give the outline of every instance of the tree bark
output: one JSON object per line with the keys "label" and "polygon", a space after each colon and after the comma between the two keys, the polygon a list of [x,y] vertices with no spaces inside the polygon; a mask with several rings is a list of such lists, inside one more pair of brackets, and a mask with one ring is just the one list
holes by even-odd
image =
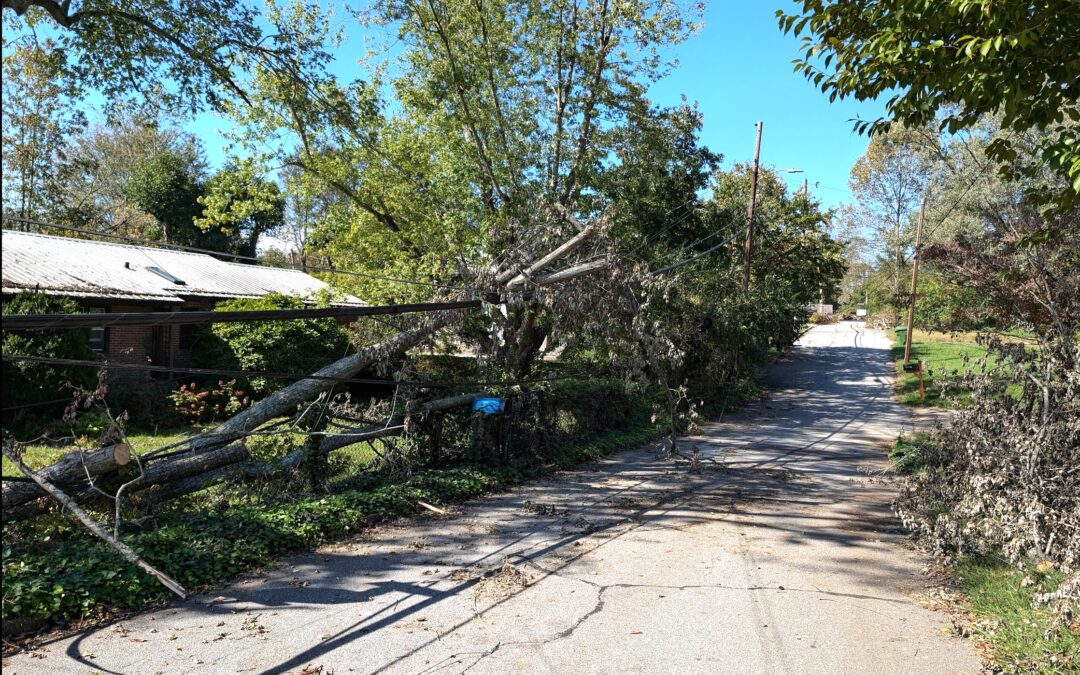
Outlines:
{"label": "tree bark", "polygon": [[[40,477],[50,483],[69,484],[73,483],[84,484],[91,478],[111,472],[127,464],[131,458],[130,448],[123,442],[90,452],[75,451],[67,454],[53,464],[37,472]],[[3,483],[0,502],[5,513],[8,509],[36,500],[47,493],[35,482],[12,481]]]}

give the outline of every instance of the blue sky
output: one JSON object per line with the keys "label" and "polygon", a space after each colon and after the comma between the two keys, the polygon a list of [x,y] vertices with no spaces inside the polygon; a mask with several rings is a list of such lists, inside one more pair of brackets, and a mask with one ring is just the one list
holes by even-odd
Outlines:
{"label": "blue sky", "polygon": [[675,104],[684,93],[690,101],[697,100],[703,115],[702,142],[725,157],[725,165],[753,158],[755,122],[764,122],[761,155],[762,163],[779,168],[800,168],[806,173],[784,176],[792,187],[799,187],[808,178],[812,194],[830,207],[848,199],[847,184],[850,167],[865,150],[868,138],[853,133],[850,120],[857,117],[874,118],[883,115],[884,103],[848,101],[829,103],[828,97],[793,71],[792,60],[798,56],[799,39],[778,30],[775,9],[794,7],[794,3],[760,0],[715,0],[708,5],[701,32],[676,50],[680,65],[669,78],[654,85],[649,94],[658,104]]}
{"label": "blue sky", "polygon": [[[659,105],[675,105],[684,97],[698,103],[704,119],[702,139],[707,146],[724,155],[724,166],[752,159],[755,122],[763,120],[762,163],[776,167],[804,169],[804,173],[785,175],[792,188],[799,188],[807,178],[813,194],[827,206],[835,206],[848,199],[847,180],[851,166],[866,148],[867,139],[852,132],[852,118],[874,118],[882,115],[884,104],[873,102],[838,101],[834,102],[793,71],[791,60],[798,56],[798,39],[780,32],[774,13],[778,7],[790,8],[795,6],[782,0],[715,0],[707,5],[703,29],[672,52],[680,64],[667,78],[650,88],[650,96]],[[220,164],[224,144],[217,130],[221,120],[204,113],[188,127],[204,140],[211,164]],[[334,70],[343,74],[349,72],[363,44],[359,34],[350,37]]]}

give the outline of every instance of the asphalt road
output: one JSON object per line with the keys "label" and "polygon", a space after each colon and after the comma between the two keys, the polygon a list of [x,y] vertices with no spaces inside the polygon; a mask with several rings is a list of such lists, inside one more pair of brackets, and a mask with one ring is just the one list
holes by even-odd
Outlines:
{"label": "asphalt road", "polygon": [[713,459],[693,474],[685,462],[658,459],[652,449],[629,451],[589,467],[463,505],[451,517],[434,515],[363,533],[356,540],[284,561],[279,567],[238,582],[215,596],[200,597],[49,644],[5,660],[4,673],[246,673],[250,672],[363,673],[939,673],[978,672],[979,661],[971,644],[949,634],[948,617],[916,602],[924,587],[921,557],[907,545],[889,506],[895,488],[884,473],[884,447],[911,421],[892,399],[888,341],[856,323],[815,327],[768,375],[769,397],[707,428],[684,444]]}

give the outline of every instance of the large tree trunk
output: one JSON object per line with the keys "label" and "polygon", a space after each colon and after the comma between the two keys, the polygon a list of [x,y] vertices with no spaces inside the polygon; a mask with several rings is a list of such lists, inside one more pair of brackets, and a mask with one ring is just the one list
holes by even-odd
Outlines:
{"label": "large tree trunk", "polygon": [[[75,483],[84,485],[88,478],[93,478],[116,470],[129,462],[131,455],[129,447],[123,443],[119,443],[87,453],[79,451],[68,453],[55,463],[37,472],[42,479],[52,484],[63,485]],[[35,482],[11,481],[3,483],[2,492],[2,507],[5,512],[9,509],[35,500],[45,495],[45,491]]]}

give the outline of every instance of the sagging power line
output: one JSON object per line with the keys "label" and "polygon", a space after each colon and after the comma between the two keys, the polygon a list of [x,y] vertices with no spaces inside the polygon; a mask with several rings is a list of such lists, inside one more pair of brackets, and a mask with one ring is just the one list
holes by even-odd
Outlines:
{"label": "sagging power line", "polygon": [[698,254],[649,273],[649,276],[654,277],[670,272],[695,262],[729,245],[737,239],[743,232],[737,232],[723,241],[713,246]]}
{"label": "sagging power line", "polygon": [[[572,374],[514,380],[469,381],[465,380],[436,381],[403,380],[326,376],[312,374],[257,370],[237,370],[155,365],[148,363],[131,363],[103,360],[91,360],[4,354],[1,358],[5,362],[90,367],[109,370],[114,369],[206,376],[216,376],[241,378],[262,377],[270,379],[282,379],[297,380],[308,379],[346,384],[380,385],[385,386],[411,386],[423,388],[443,388],[473,386],[495,387],[567,380],[588,377],[583,374]],[[69,399],[59,399],[48,403],[62,403]]]}
{"label": "sagging power line", "polygon": [[33,330],[66,329],[130,326],[199,325],[204,324],[267,321],[286,321],[322,318],[351,318],[451,310],[476,309],[482,306],[483,300],[471,300],[374,306],[359,306],[269,310],[101,313],[8,315],[2,318],[2,330]]}

